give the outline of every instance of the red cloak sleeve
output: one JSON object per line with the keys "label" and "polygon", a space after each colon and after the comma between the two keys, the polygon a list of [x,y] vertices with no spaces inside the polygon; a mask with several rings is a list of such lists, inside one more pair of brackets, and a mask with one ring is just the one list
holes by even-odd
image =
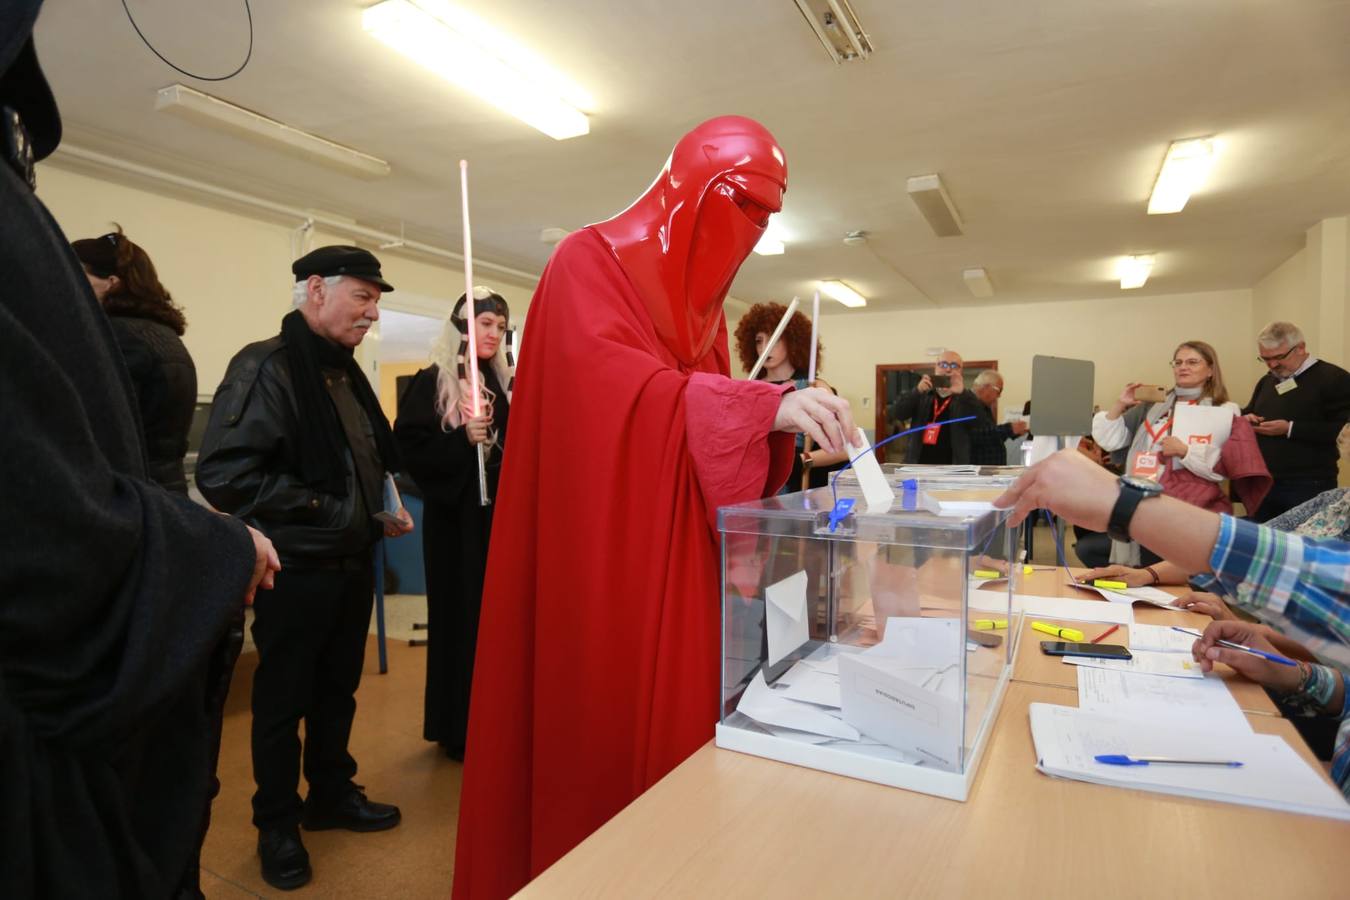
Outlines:
{"label": "red cloak sleeve", "polygon": [[511,414],[511,435],[497,500],[480,627],[457,842],[454,897],[505,897],[516,891],[712,737],[719,704],[719,555],[713,525],[716,505],[759,496],[782,483],[790,468],[793,437],[770,432],[782,387],[729,379],[725,321],[713,350],[691,370],[683,370],[657,337],[646,309],[601,238],[586,228],[558,245],[533,298]]}
{"label": "red cloak sleeve", "polygon": [[[1230,434],[1220,451],[1220,458],[1213,471],[1229,480],[1233,491],[1249,512],[1256,510],[1272,486],[1273,481],[1258,447],[1252,427],[1243,417],[1235,416],[1232,423]],[[1169,467],[1161,479],[1166,494],[1195,506],[1219,513],[1231,514],[1233,510],[1231,502],[1219,483],[1207,480],[1183,468]]]}

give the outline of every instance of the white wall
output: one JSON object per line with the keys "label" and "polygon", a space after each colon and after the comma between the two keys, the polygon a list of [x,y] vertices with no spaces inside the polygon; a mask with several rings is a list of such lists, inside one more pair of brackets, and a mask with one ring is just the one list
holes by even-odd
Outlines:
{"label": "white wall", "polygon": [[1170,384],[1170,354],[1183,339],[1205,340],[1214,345],[1226,370],[1231,367],[1238,377],[1227,376],[1230,392],[1244,404],[1256,380],[1241,359],[1253,354],[1252,299],[1249,289],[1190,294],[1138,297],[1122,294],[1102,299],[956,309],[895,312],[834,312],[822,315],[821,336],[826,360],[820,374],[848,399],[866,428],[874,423],[875,365],[926,361],[925,348],[943,346],[959,351],[966,359],[996,359],[1005,378],[1004,400],[999,410],[1019,409],[1029,395],[1032,357],[1038,354],[1093,360],[1096,364],[1095,395],[1099,404],[1108,405],[1123,384],[1132,380]]}
{"label": "white wall", "polygon": [[[45,164],[38,173],[38,194],[71,240],[103,234],[120,222],[128,237],[147,250],[173,300],[184,307],[189,325],[184,341],[197,364],[200,393],[212,394],[219,383],[230,358],[245,344],[277,333],[281,317],[290,311],[292,229],[299,224],[269,221],[140,187],[135,187]],[[448,315],[450,302],[464,292],[463,270],[392,251],[371,249],[381,258],[383,274],[398,290],[382,299],[382,306],[438,316]],[[480,270],[474,280],[498,289],[511,305],[514,317],[524,313],[533,289],[503,282]],[[337,233],[315,232],[311,247],[332,243],[370,244]]]}

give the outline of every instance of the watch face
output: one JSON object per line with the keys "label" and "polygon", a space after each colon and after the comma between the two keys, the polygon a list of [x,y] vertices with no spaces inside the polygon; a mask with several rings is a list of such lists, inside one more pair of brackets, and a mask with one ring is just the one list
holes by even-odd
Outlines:
{"label": "watch face", "polygon": [[1149,494],[1161,494],[1163,489],[1160,483],[1154,480],[1125,475],[1118,479],[1124,484],[1136,490]]}

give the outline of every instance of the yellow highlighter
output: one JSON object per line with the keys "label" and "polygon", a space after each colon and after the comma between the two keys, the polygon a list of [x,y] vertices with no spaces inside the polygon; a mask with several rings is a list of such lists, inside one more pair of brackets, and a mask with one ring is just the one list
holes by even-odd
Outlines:
{"label": "yellow highlighter", "polygon": [[1037,621],[1033,621],[1031,625],[1032,629],[1043,633],[1058,637],[1065,640],[1076,642],[1081,642],[1085,640],[1084,632],[1071,628],[1062,628]]}
{"label": "yellow highlighter", "polygon": [[1100,588],[1118,590],[1126,590],[1130,586],[1126,583],[1117,581],[1102,579],[1097,579],[1093,581],[1093,586]]}
{"label": "yellow highlighter", "polygon": [[973,623],[973,628],[977,630],[993,630],[1008,628],[1008,621],[1005,619],[976,619]]}
{"label": "yellow highlighter", "polygon": [[1029,565],[1023,565],[1023,571],[1024,575],[1032,574],[1035,570],[1033,566]]}
{"label": "yellow highlighter", "polygon": [[1003,577],[999,572],[993,570],[977,569],[972,573],[974,577],[978,578],[995,579],[999,579]]}

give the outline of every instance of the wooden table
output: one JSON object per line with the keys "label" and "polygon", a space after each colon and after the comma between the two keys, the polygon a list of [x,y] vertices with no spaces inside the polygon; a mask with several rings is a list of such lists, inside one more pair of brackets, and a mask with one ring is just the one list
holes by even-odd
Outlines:
{"label": "wooden table", "polygon": [[[1073,897],[1339,897],[1347,894],[1340,856],[1350,845],[1350,823],[1050,778],[1036,771],[1027,713],[1032,701],[1077,706],[1076,675],[1070,666],[1039,653],[1039,638],[1026,621],[1015,660],[1014,673],[968,802],[960,803],[705,746],[528,886],[521,897]],[[1256,732],[1280,735],[1320,772],[1324,771],[1295,730],[1258,686],[1229,671],[1228,684]],[[1025,575],[1015,587],[1019,594],[1091,598],[1067,585],[1062,570]],[[1204,627],[1208,617],[1137,605],[1137,622]],[[1129,630],[1124,626],[1107,641],[1126,644]],[[1098,626],[1064,622],[1094,635]]]}
{"label": "wooden table", "polygon": [[[1053,686],[1077,687],[1077,667],[1065,664],[1061,658],[1047,656],[1040,651],[1040,641],[1049,637],[1031,629],[1031,616],[1023,621],[1014,663],[1013,680]],[[1065,572],[1061,569],[1056,571],[1037,571],[1023,577],[1015,588],[1019,594],[1080,599],[1087,603],[1112,605],[1093,594],[1068,586]],[[1279,716],[1278,709],[1263,688],[1221,663],[1216,670],[1225,681],[1243,712]],[[1145,604],[1136,604],[1133,608],[1135,620],[1141,624],[1179,626],[1201,631],[1212,621],[1208,616],[1187,611],[1171,611]],[[1089,641],[1112,626],[1107,625],[1037,616],[1036,620],[1049,624],[1079,629]],[[1129,627],[1122,626],[1102,642],[1128,646]],[[1181,596],[1188,588],[1164,585],[1163,590]]]}
{"label": "wooden table", "polygon": [[[1071,897],[1075,898],[1202,897],[1332,897],[1346,894],[1341,855],[1350,844],[1348,823],[1049,778],[1037,772],[1027,720],[1032,701],[1076,705],[1076,690],[1016,682],[1010,686],[970,800],[959,803],[705,746],[527,887],[521,897]],[[1281,735],[1307,756],[1306,749],[1288,721],[1268,716],[1249,716],[1255,731]]]}

